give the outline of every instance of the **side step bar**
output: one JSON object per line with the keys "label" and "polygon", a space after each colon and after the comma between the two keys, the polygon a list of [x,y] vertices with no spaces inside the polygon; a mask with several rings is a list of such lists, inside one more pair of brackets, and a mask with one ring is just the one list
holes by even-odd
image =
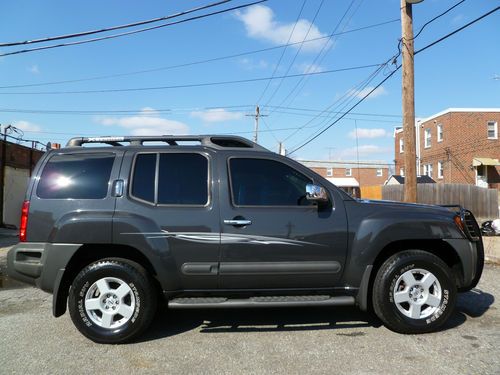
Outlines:
{"label": "side step bar", "polygon": [[309,295],[311,296],[271,296],[251,297],[246,299],[242,299],[218,297],[174,298],[168,302],[168,307],[174,309],[214,308],[255,308],[266,307],[270,308],[285,307],[302,307],[325,306],[351,306],[355,304],[355,298],[350,296]]}

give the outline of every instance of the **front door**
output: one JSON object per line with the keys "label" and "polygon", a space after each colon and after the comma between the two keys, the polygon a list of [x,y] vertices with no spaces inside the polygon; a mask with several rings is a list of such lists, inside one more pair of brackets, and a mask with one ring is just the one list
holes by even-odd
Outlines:
{"label": "front door", "polygon": [[[286,159],[278,156],[274,159],[256,157],[254,152],[246,157],[232,157],[220,158],[219,170],[227,173],[227,185],[220,188],[221,218],[221,261],[219,269],[220,288],[227,289],[314,288],[335,286],[339,280],[345,260],[347,241],[347,226],[345,214],[339,198],[334,191],[330,191],[330,204],[320,208],[305,198],[306,185],[314,182],[314,175],[305,168],[300,168]],[[221,184],[226,184],[225,179],[221,179]]]}

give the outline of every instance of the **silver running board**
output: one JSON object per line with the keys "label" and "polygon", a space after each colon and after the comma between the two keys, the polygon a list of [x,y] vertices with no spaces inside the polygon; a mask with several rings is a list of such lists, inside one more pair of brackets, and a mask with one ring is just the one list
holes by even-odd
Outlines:
{"label": "silver running board", "polygon": [[355,304],[355,298],[351,296],[336,296],[313,295],[309,296],[270,296],[252,297],[245,299],[237,298],[209,297],[176,298],[168,301],[168,307],[174,309],[216,308],[255,308],[266,307],[270,308],[285,307],[302,307],[325,306],[351,306]]}

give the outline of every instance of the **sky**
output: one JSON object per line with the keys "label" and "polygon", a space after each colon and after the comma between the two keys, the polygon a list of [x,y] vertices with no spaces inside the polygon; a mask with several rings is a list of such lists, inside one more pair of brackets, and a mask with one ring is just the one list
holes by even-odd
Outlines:
{"label": "sky", "polygon": [[[259,105],[261,114],[258,139],[261,145],[275,152],[280,141],[293,158],[312,160],[373,160],[392,163],[394,158],[393,130],[401,123],[401,71],[397,72],[347,115],[307,145],[298,149],[302,144],[334,121],[395,69],[391,63],[381,66],[397,54],[401,33],[399,0],[270,0],[257,5],[150,31],[97,42],[0,57],[0,125],[12,125],[22,130],[24,139],[65,144],[72,136],[182,134],[234,134],[253,139],[255,105]],[[415,109],[417,117],[427,117],[450,107],[500,107],[500,11],[415,56]],[[0,43],[23,41],[120,25],[169,15],[210,3],[216,0],[180,1],[42,1],[3,1],[0,10]],[[428,25],[415,40],[415,50],[421,48],[498,6],[495,0],[466,0],[447,14]],[[429,20],[459,1],[426,0],[412,7],[415,33]],[[0,54],[57,43],[86,39],[126,31],[119,31],[42,44],[0,47]],[[240,5],[251,1],[235,0],[182,18]]]}

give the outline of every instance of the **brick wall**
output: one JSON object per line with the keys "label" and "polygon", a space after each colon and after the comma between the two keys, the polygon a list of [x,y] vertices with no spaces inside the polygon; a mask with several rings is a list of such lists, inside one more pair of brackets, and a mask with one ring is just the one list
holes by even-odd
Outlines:
{"label": "brick wall", "polygon": [[367,186],[382,185],[388,178],[388,167],[382,168],[382,176],[377,176],[377,167],[371,168],[351,168],[351,176],[346,176],[346,168],[333,168],[333,176],[327,176],[327,167],[312,167],[311,169],[325,178],[330,177],[338,178],[341,177],[352,177],[356,179],[361,186]]}

